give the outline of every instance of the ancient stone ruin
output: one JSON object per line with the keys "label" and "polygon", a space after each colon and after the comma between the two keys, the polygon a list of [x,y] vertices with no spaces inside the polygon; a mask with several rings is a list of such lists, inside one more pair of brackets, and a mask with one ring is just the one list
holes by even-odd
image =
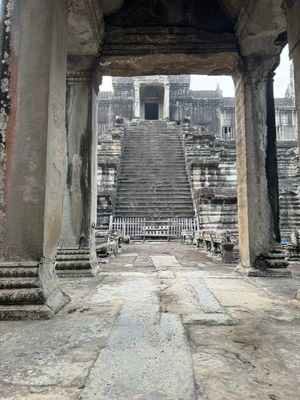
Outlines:
{"label": "ancient stone ruin", "polygon": [[[145,208],[143,194],[134,187],[133,177],[148,185],[143,179],[154,174],[154,166],[148,163],[152,148],[159,159],[156,179],[150,183],[157,189],[148,199],[155,226],[140,214],[136,226],[149,233],[170,231],[176,237],[179,229],[186,232],[195,229],[225,227],[238,233],[240,272],[249,275],[285,276],[287,272],[282,258],[279,199],[282,205],[282,233],[298,227],[298,187],[294,179],[298,172],[297,153],[293,134],[285,129],[294,124],[294,106],[286,100],[282,107],[274,102],[273,78],[282,50],[287,43],[294,63],[296,110],[300,111],[300,58],[299,29],[300,3],[295,0],[176,0],[172,1],[120,0],[107,1],[93,0],[2,0],[0,4],[1,102],[0,113],[0,319],[51,317],[69,301],[59,286],[58,275],[93,276],[99,272],[95,238],[110,250],[117,252],[118,235],[105,232],[106,227],[121,228],[111,215],[121,218],[129,211]],[[189,74],[231,75],[235,84],[235,126],[231,100],[222,98],[219,87],[214,94],[189,93]],[[115,78],[116,97],[101,100],[107,107],[96,123],[98,89],[103,75],[125,78]],[[172,212],[169,217],[161,211],[162,186],[168,187],[164,198]],[[139,153],[133,152],[131,140],[135,135],[141,146]],[[276,123],[276,109],[280,110],[282,123]],[[135,162],[143,162],[144,171],[136,169]],[[160,135],[161,131],[167,132],[168,144]],[[215,118],[216,109],[220,110],[222,118]],[[160,221],[167,218],[167,223],[156,224],[158,216]],[[277,151],[276,138],[282,142]],[[97,212],[97,177],[98,181],[98,217]],[[114,116],[113,109],[122,110]]]}
{"label": "ancient stone ruin", "polygon": [[[234,98],[223,97],[220,86],[210,91],[190,91],[190,76],[183,76],[160,76],[125,78],[113,78],[113,92],[100,92],[98,98],[98,227],[102,229],[109,226],[110,218],[118,219],[121,228],[121,218],[125,224],[139,224],[138,231],[131,230],[131,235],[148,236],[172,237],[173,232],[166,229],[172,218],[196,218],[193,228],[197,231],[211,231],[217,234],[226,231],[237,241],[238,233],[236,140],[237,134]],[[289,241],[291,233],[299,227],[299,168],[297,142],[297,122],[295,100],[292,93],[288,90],[285,98],[275,99],[275,110],[280,203],[280,224],[282,239]],[[148,230],[143,231],[144,219]],[[289,87],[293,86],[293,75]],[[175,233],[180,236],[179,230]]]}

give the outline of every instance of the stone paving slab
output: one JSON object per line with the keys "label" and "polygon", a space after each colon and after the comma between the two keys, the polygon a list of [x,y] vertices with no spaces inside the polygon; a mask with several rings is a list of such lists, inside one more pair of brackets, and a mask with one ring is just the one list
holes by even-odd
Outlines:
{"label": "stone paving slab", "polygon": [[199,278],[197,279],[191,279],[191,277],[189,281],[192,287],[195,292],[197,299],[202,310],[207,313],[223,313],[224,311],[223,307],[222,307],[216,298],[213,294],[208,288],[204,282],[204,281]]}
{"label": "stone paving slab", "polygon": [[179,317],[173,314],[159,314],[159,301],[152,283],[144,280],[138,282],[131,282],[120,289],[120,294],[125,298],[125,302],[116,325],[109,338],[107,346],[101,353],[93,368],[85,388],[81,396],[82,400],[144,399],[171,400],[178,400],[182,399],[191,400],[196,399],[193,377],[191,355]]}
{"label": "stone paving slab", "polygon": [[[299,398],[300,376],[300,309],[291,305],[288,293],[298,285],[300,279],[284,278],[280,280],[268,279],[246,278],[236,274],[232,268],[211,262],[193,246],[184,246],[174,242],[152,243],[145,242],[126,245],[121,256],[111,258],[102,268],[100,275],[94,278],[68,279],[62,281],[62,288],[73,299],[54,319],[46,321],[1,322],[0,327],[0,400],[76,400],[80,399],[159,400],[201,400],[239,400],[243,399],[276,400],[295,400]],[[132,264],[137,258],[152,267],[137,267]],[[173,279],[161,278],[174,275]],[[157,261],[155,269],[152,257]]]}
{"label": "stone paving slab", "polygon": [[175,277],[175,275],[173,271],[169,270],[159,270],[156,275],[158,279],[174,279]]}
{"label": "stone paving slab", "polygon": [[160,256],[151,256],[153,263],[157,270],[161,270],[174,267],[174,268],[178,267],[176,268],[180,267],[180,265],[175,256],[167,255],[162,255]]}

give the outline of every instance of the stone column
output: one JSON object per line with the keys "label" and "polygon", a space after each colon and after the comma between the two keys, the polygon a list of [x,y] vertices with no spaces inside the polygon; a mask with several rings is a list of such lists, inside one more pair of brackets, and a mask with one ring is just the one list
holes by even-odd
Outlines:
{"label": "stone column", "polygon": [[290,56],[294,63],[295,92],[297,113],[298,115],[298,143],[300,143],[300,26],[299,22],[300,14],[300,5],[299,1],[293,0],[287,0],[284,2],[287,18],[287,27],[289,47]]}
{"label": "stone column", "polygon": [[[293,0],[285,0],[285,7],[287,18],[287,29],[289,46],[290,56],[292,58],[294,65],[295,90],[296,104],[297,113],[298,129],[298,147],[300,144],[300,26],[299,22],[300,14],[300,5],[299,1]],[[300,301],[300,288],[296,295],[296,299]]]}
{"label": "stone column", "polygon": [[165,83],[164,88],[164,95],[163,112],[163,119],[170,119],[170,85],[169,83]]}
{"label": "stone column", "polygon": [[273,72],[279,61],[279,57],[250,56],[239,60],[234,76],[236,91],[237,145],[238,201],[239,241],[240,255],[240,264],[237,270],[252,276],[280,276],[289,274],[286,268],[287,264],[280,250],[279,211],[278,181],[277,166],[275,114],[273,91]]}
{"label": "stone column", "polygon": [[3,57],[1,75],[2,90],[1,121],[1,161],[2,173],[0,179],[0,282],[1,286],[0,303],[0,318],[14,319],[50,317],[62,307],[68,299],[60,290],[54,267],[57,246],[61,229],[63,203],[66,76],[67,44],[67,14],[64,1],[56,0],[49,1],[29,0],[5,0],[7,7],[5,24],[8,28],[4,38],[6,50]]}
{"label": "stone column", "polygon": [[93,71],[83,71],[68,75],[67,98],[67,107],[66,164],[64,201],[63,224],[60,241],[60,246],[56,269],[61,276],[80,275],[88,276],[95,275],[98,270],[95,245],[95,229],[97,217],[97,148],[96,109],[96,93],[93,87]]}
{"label": "stone column", "polygon": [[140,82],[136,81],[134,81],[134,118],[140,118]]}

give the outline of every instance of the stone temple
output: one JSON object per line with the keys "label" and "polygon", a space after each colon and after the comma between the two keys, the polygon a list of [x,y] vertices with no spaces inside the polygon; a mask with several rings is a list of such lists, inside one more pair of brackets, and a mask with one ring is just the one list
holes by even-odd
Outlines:
{"label": "stone temple", "polygon": [[[237,0],[204,1],[197,2],[176,0],[172,6],[165,0],[154,1],[150,6],[144,1],[57,0],[52,2],[2,0],[1,67],[1,104],[0,235],[3,278],[2,317],[51,315],[63,306],[65,298],[59,287],[56,271],[83,270],[93,276],[99,269],[96,256],[96,241],[105,245],[107,233],[100,231],[112,227],[127,233],[123,218],[141,218],[130,227],[148,233],[170,229],[176,238],[183,230],[202,231],[227,228],[238,241],[241,272],[257,275],[285,275],[281,260],[280,203],[282,236],[298,226],[298,188],[294,183],[298,168],[294,126],[296,122],[292,99],[285,99],[282,107],[274,102],[273,77],[283,47],[288,43],[294,64],[295,85],[295,106],[298,111],[299,73],[297,16],[299,2],[274,0],[244,2]],[[189,74],[232,75],[235,85],[235,119],[232,100],[223,98],[218,88],[215,93],[189,92]],[[97,95],[102,75],[114,76],[115,93],[110,100],[100,97],[101,113],[97,107]],[[40,25],[31,24],[35,14],[42,18]],[[36,278],[35,283],[23,281],[28,275]],[[149,200],[148,214],[143,195]],[[115,120],[116,109],[121,116]],[[157,163],[150,162],[156,154]],[[98,130],[100,137],[97,157]],[[25,308],[30,302],[31,312]]]}
{"label": "stone temple", "polygon": [[[0,0],[0,398],[7,400],[134,400],[222,400],[227,399],[294,400],[299,398],[300,372],[299,354],[300,246],[299,152],[300,110],[300,1],[295,0]],[[235,99],[223,97],[221,88],[208,92],[190,90],[190,75],[231,75],[235,88]],[[282,51],[287,44],[294,67],[294,80],[283,99],[274,99],[273,81]],[[113,93],[98,93],[103,76],[113,76]]]}
{"label": "stone temple", "polygon": [[[168,225],[168,218],[192,218],[196,216],[198,229],[219,231],[226,230],[237,236],[237,202],[236,129],[235,98],[223,97],[220,86],[210,91],[190,91],[190,75],[175,76],[113,77],[113,92],[99,92],[98,101],[98,127],[99,141],[98,164],[98,228],[109,227],[109,218],[128,218],[127,224],[131,223],[130,218],[146,218],[147,236],[168,236],[168,231],[162,227]],[[285,98],[275,98],[275,113],[279,183],[280,215],[280,224],[282,238],[288,240],[293,231],[299,228],[300,205],[299,188],[299,157],[297,145],[297,118],[293,88],[294,84],[293,70],[291,68],[291,80],[286,92]],[[120,121],[124,132],[121,136],[116,133],[115,122],[120,133]],[[183,143],[183,153],[175,157],[181,146],[179,142]],[[139,231],[136,236],[142,236],[144,232]],[[191,193],[193,206],[191,208]]]}

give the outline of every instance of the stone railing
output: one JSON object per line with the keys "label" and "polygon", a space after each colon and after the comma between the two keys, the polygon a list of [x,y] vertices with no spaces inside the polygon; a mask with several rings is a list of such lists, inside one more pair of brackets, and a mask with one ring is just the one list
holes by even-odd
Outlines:
{"label": "stone railing", "polygon": [[222,231],[213,230],[211,231],[198,231],[195,236],[195,240],[198,248],[203,251],[215,256],[221,257],[222,262],[227,263],[235,263],[237,260],[237,244],[238,244],[236,232]]}

